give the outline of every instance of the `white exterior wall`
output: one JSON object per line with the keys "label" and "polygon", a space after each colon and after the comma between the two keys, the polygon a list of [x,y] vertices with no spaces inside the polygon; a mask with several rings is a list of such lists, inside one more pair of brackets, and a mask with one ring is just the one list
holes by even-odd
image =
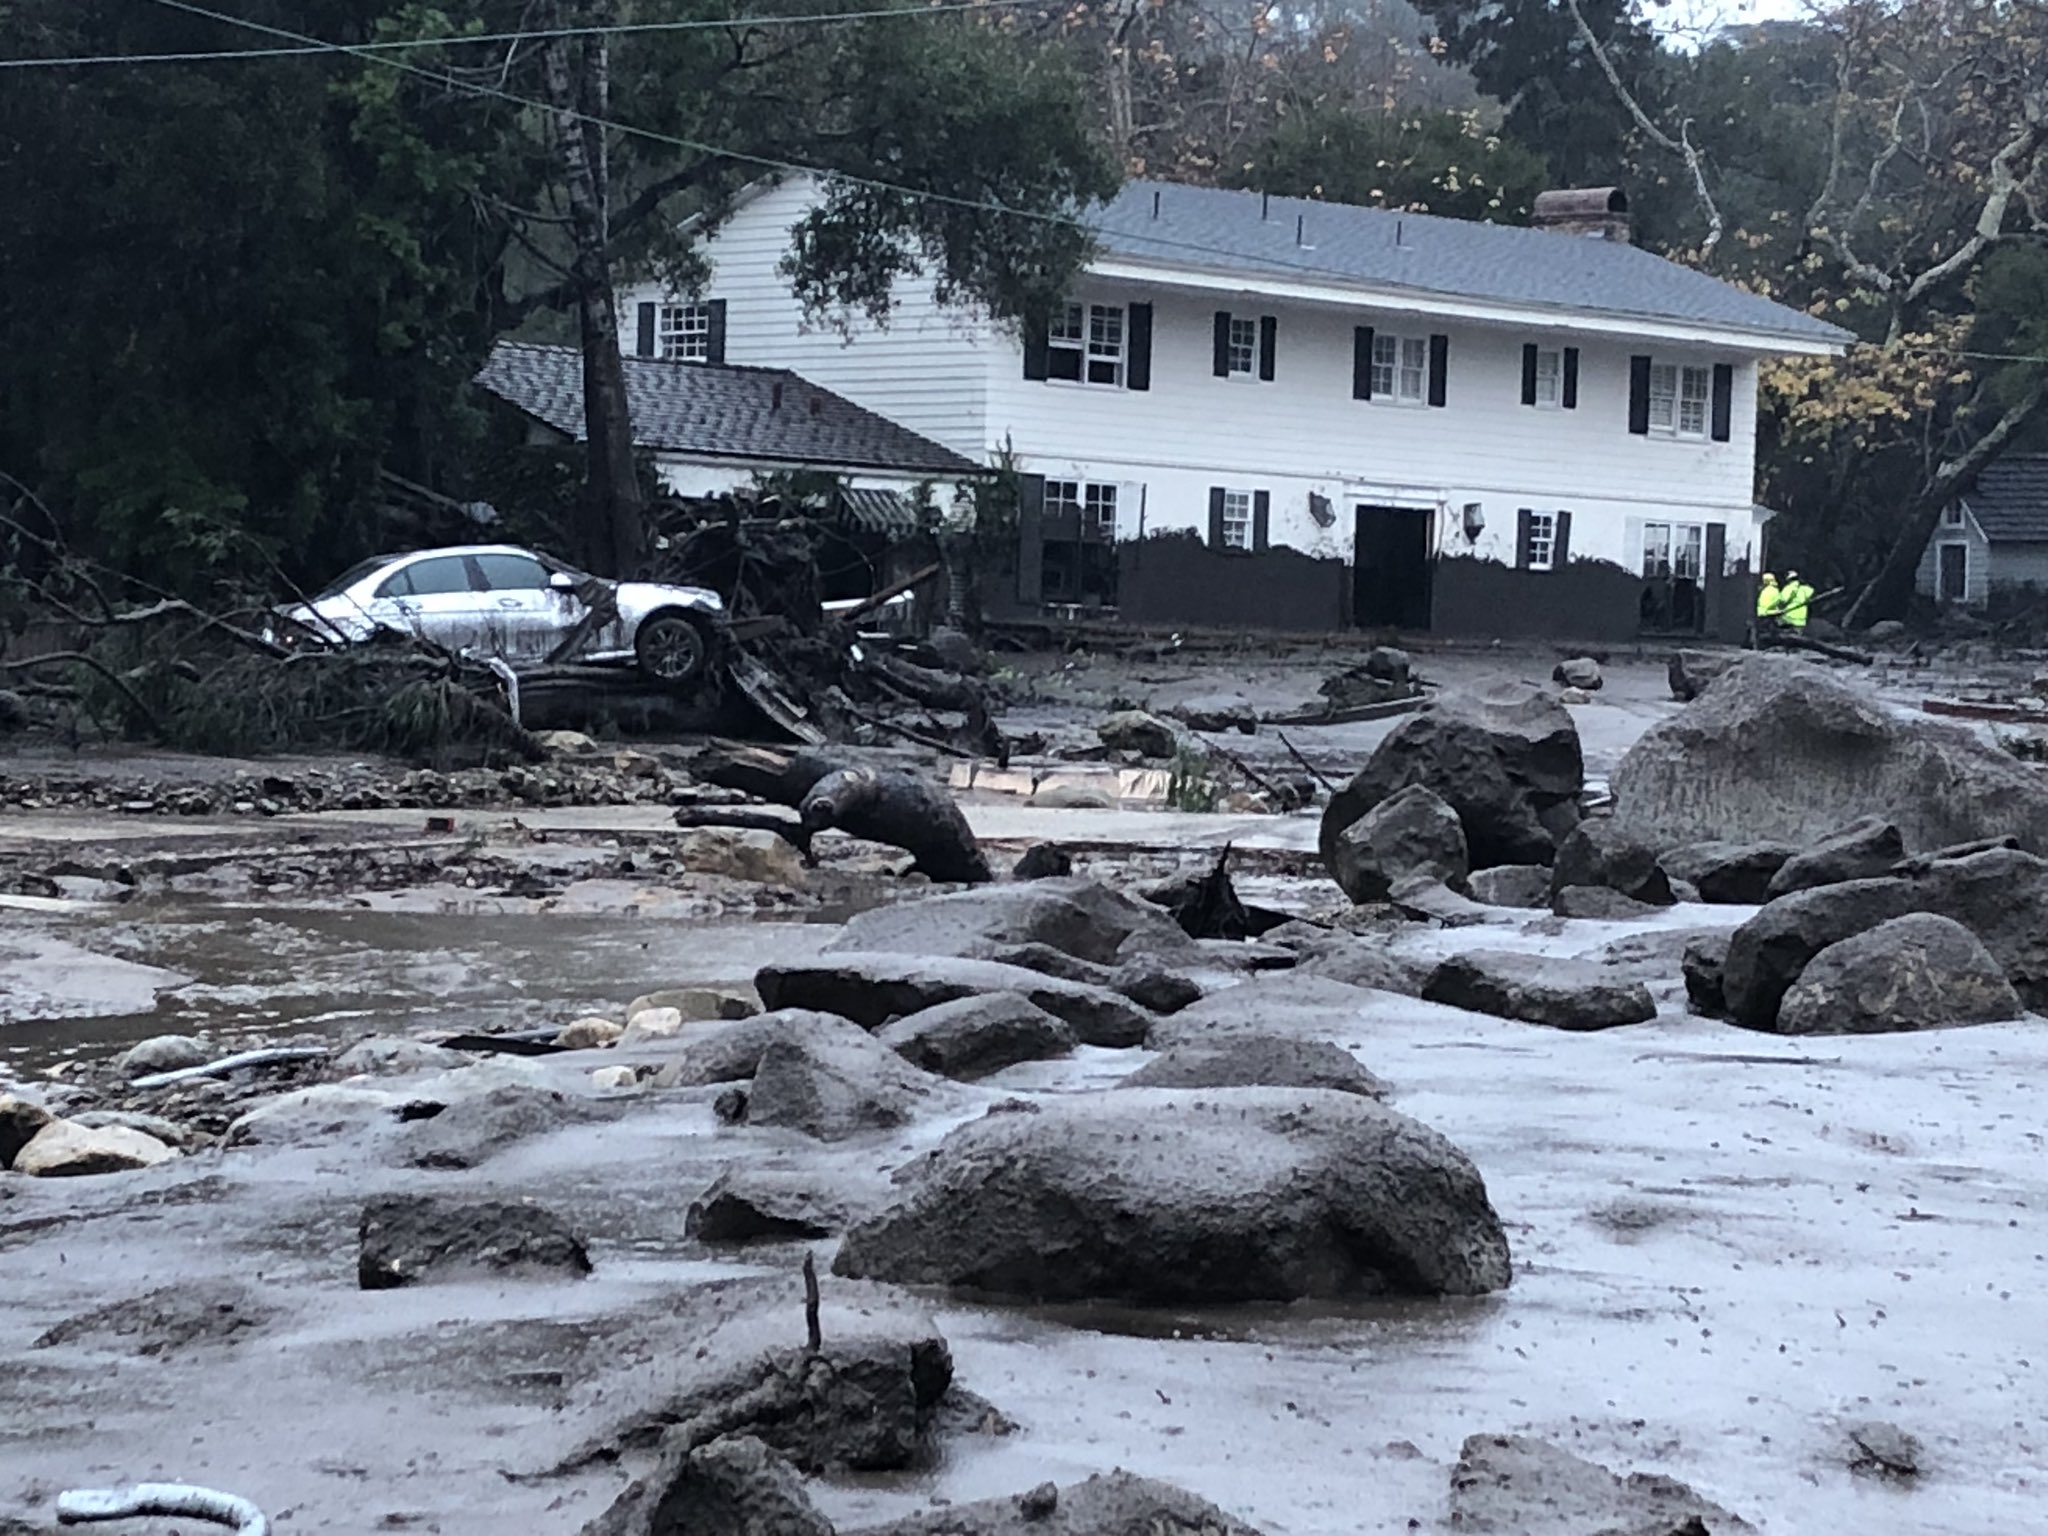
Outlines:
{"label": "white exterior wall", "polygon": [[[1987,601],[1994,579],[2000,583],[2031,579],[2048,580],[2048,571],[2035,578],[2009,573],[2014,563],[2007,557],[2030,546],[2003,546],[1996,552],[1965,508],[1961,524],[1950,524],[1945,515],[1924,551],[1916,576],[1916,589],[1927,598],[1938,598],[1939,552],[1942,545],[1961,543],[1967,548],[1964,605],[1981,606]],[[2022,555],[2018,565],[2027,563]]]}
{"label": "white exterior wall", "polygon": [[2048,543],[2034,542],[2003,542],[1988,546],[1990,553],[1985,565],[1988,587],[1996,587],[2030,585],[2048,588]]}
{"label": "white exterior wall", "polygon": [[[675,454],[656,455],[656,470],[665,491],[682,498],[713,497],[732,494],[753,486],[761,476],[794,471],[804,466],[718,462],[683,457]],[[957,490],[950,482],[932,482],[909,476],[889,476],[862,472],[842,475],[842,483],[851,488],[892,490],[907,497],[913,496],[921,485],[932,484],[935,497],[944,506]]]}

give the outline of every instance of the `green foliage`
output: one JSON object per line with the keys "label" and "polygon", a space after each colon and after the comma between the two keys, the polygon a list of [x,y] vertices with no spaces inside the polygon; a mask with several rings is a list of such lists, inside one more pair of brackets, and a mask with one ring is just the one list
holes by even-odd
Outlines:
{"label": "green foliage", "polygon": [[1343,110],[1321,107],[1286,118],[1257,151],[1239,179],[1247,188],[1285,195],[1499,222],[1525,222],[1535,195],[1547,185],[1548,171],[1541,158],[1502,134],[1488,129],[1477,112]]}
{"label": "green foliage", "polygon": [[1170,768],[1166,800],[1168,808],[1185,812],[1208,813],[1215,811],[1223,793],[1223,787],[1212,759],[1197,748],[1184,744],[1177,749]]}

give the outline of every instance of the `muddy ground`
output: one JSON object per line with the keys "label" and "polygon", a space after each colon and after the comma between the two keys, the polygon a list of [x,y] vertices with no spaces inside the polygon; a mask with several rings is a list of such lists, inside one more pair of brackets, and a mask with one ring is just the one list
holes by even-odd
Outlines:
{"label": "muddy ground", "polygon": [[[951,1345],[959,1381],[1015,1427],[958,1429],[924,1470],[813,1482],[817,1502],[844,1526],[1121,1466],[1182,1484],[1273,1534],[1446,1530],[1446,1473],[1468,1433],[1526,1430],[1622,1470],[1669,1471],[1770,1532],[2027,1530],[2048,1477],[2048,1250],[2040,1109],[2048,1052],[2038,1021],[1912,1036],[1789,1041],[1745,1033],[1686,1012],[1674,932],[1739,924],[1747,908],[1682,906],[1627,925],[1508,912],[1485,930],[1404,929],[1396,950],[1434,957],[1469,944],[1615,956],[1652,981],[1658,1019],[1600,1035],[1567,1035],[1373,991],[1328,995],[1280,975],[1235,978],[1246,1010],[1273,1029],[1338,1040],[1477,1162],[1515,1248],[1514,1286],[1485,1300],[1145,1312],[977,1306],[826,1277],[826,1336],[935,1324]],[[715,1250],[683,1235],[684,1209],[728,1165],[800,1171],[855,1205],[878,1199],[888,1173],[997,1100],[1096,1091],[1135,1070],[1144,1052],[1095,1050],[1005,1070],[911,1127],[823,1147],[791,1132],[721,1126],[708,1089],[599,1091],[593,1068],[663,1058],[657,1045],[479,1064],[370,1086],[403,1099],[519,1082],[556,1088],[591,1114],[496,1148],[472,1169],[409,1167],[386,1101],[289,1120],[257,1140],[139,1173],[55,1183],[0,1174],[0,1511],[45,1525],[57,1490],[154,1478],[198,1481],[256,1498],[284,1529],[576,1532],[625,1481],[631,1466],[520,1480],[723,1366],[802,1339],[801,1243]],[[136,859],[175,849],[224,855],[110,905],[85,888],[0,909],[0,1073],[32,1082],[151,1034],[204,1033],[217,1043],[554,1025],[663,986],[744,984],[761,964],[816,953],[852,910],[917,892],[884,850],[833,841],[816,871],[779,885],[683,868],[665,803],[452,810],[454,833],[429,832],[421,809],[214,817],[38,810],[0,812],[0,853]],[[1314,863],[1315,816],[1046,808],[979,791],[965,805],[999,865],[1041,839],[1076,846],[1080,869],[1124,886],[1235,844],[1246,896],[1299,912],[1341,905]],[[589,1234],[595,1273],[576,1282],[476,1282],[375,1293],[356,1289],[356,1219],[367,1197],[421,1188],[533,1198]],[[1239,656],[1031,666],[1034,694],[1005,723],[1077,741],[1103,705],[1230,689],[1271,707],[1311,696],[1328,658]],[[1598,701],[1574,707],[1595,781],[1669,704],[1661,658],[1615,658]],[[1927,1443],[1926,1472],[1906,1487],[1850,1472],[1844,1424],[1891,1419]],[[58,754],[6,770],[204,783],[236,765]],[[1333,778],[1358,765],[1392,721],[1287,732]],[[1419,657],[1445,683],[1548,676],[1549,656]],[[1292,761],[1266,729],[1228,743],[1261,773]],[[234,853],[285,839],[296,854],[252,866]],[[256,765],[256,772],[319,773],[335,764]],[[687,744],[634,743],[664,763]]]}

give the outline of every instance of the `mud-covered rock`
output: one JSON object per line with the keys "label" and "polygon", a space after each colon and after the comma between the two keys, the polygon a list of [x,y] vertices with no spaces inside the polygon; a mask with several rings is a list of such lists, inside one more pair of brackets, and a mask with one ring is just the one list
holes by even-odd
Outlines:
{"label": "mud-covered rock", "polygon": [[1234,731],[1247,735],[1255,735],[1260,724],[1257,709],[1251,701],[1240,694],[1216,693],[1186,698],[1167,707],[1164,713],[1198,732],[1218,734]]}
{"label": "mud-covered rock", "polygon": [[475,1065],[476,1057],[425,1041],[394,1035],[373,1035],[356,1042],[334,1059],[330,1070],[335,1077],[394,1077],[426,1072],[455,1071]]}
{"label": "mud-covered rock", "polygon": [[1907,1481],[1918,1477],[1923,1470],[1924,1448],[1919,1438],[1894,1423],[1878,1420],[1853,1421],[1845,1427],[1848,1449],[1847,1462],[1853,1472],[1892,1480]]}
{"label": "mud-covered rock", "polygon": [[1510,864],[1474,871],[1468,879],[1467,889],[1473,900],[1486,905],[1517,909],[1547,909],[1550,902],[1553,872],[1547,866]]}
{"label": "mud-covered rock", "polygon": [[1769,899],[1772,879],[1799,850],[1789,843],[1766,841],[1736,842],[1708,840],[1665,850],[1657,860],[1670,879],[1692,885],[1701,901],[1714,904],[1760,905]]}
{"label": "mud-covered rock", "polygon": [[1087,877],[1066,877],[983,887],[879,907],[853,916],[826,953],[896,951],[922,956],[988,958],[1016,946],[1043,945],[1092,964],[1114,966],[1142,955],[1173,964],[1197,961],[1201,952],[1185,932],[1160,908]]}
{"label": "mud-covered rock", "polygon": [[802,885],[806,875],[799,854],[789,841],[774,831],[723,827],[690,829],[679,836],[675,853],[685,869],[694,874],[721,876],[745,882],[784,887]]}
{"label": "mud-covered rock", "polygon": [[1568,885],[1556,891],[1551,898],[1550,907],[1555,916],[1590,921],[1617,922],[1637,921],[1654,916],[1662,909],[1605,886],[1595,885]]}
{"label": "mud-covered rock", "polygon": [[1450,1527],[1464,1536],[1681,1536],[1754,1536],[1754,1526],[1676,1480],[1659,1474],[1636,1473],[1623,1477],[1545,1441],[1520,1435],[1477,1435],[1467,1438],[1450,1476]]}
{"label": "mud-covered rock", "polygon": [[1104,746],[1114,751],[1134,752],[1146,758],[1165,759],[1173,757],[1178,747],[1179,738],[1172,724],[1156,715],[1136,710],[1124,710],[1107,716],[1096,725],[1097,736]]}
{"label": "mud-covered rock", "polygon": [[618,1043],[625,1032],[626,1026],[600,1016],[586,1016],[573,1021],[556,1034],[553,1044],[566,1050],[582,1050],[603,1048]]}
{"label": "mud-covered rock", "polygon": [[359,1225],[358,1285],[368,1291],[483,1274],[581,1279],[593,1268],[584,1242],[558,1213],[530,1203],[428,1196],[390,1196],[373,1200],[365,1207]]}
{"label": "mud-covered rock", "polygon": [[59,1118],[46,1124],[17,1151],[10,1164],[15,1172],[38,1177],[68,1177],[100,1175],[145,1169],[178,1157],[178,1151],[144,1132],[121,1126],[90,1127]]}
{"label": "mud-covered rock", "polygon": [[1655,1016],[1655,1003],[1643,983],[1619,979],[1587,961],[1554,959],[1519,952],[1475,950],[1449,957],[1439,965],[1422,992],[1425,999],[1500,1017],[1572,1031],[1590,1031],[1644,1022]]}
{"label": "mud-covered rock", "polygon": [[1055,978],[998,962],[897,952],[869,953],[834,951],[808,962],[766,967],[756,976],[756,985],[770,1009],[811,1009],[838,1014],[868,1028],[877,1028],[893,1019],[962,998],[1000,992],[1019,992],[1037,1006],[1065,1021],[1082,1043],[1110,1047],[1141,1045],[1152,1025],[1152,1016],[1125,998],[1105,988]]}
{"label": "mud-covered rock", "polygon": [[1587,692],[1597,691],[1603,687],[1604,681],[1599,662],[1591,657],[1577,657],[1560,662],[1553,668],[1552,680],[1566,687]]}
{"label": "mud-covered rock", "polygon": [[1054,843],[1036,843],[1026,849],[1012,869],[1011,878],[1016,881],[1026,881],[1070,877],[1073,873],[1072,855],[1065,849]]}
{"label": "mud-covered rock", "polygon": [[933,1074],[964,1081],[978,1079],[1017,1063],[1068,1055],[1076,1044],[1072,1028],[1018,993],[997,993],[959,999],[899,1019],[877,1032],[877,1038],[913,1065]]}
{"label": "mud-covered rock", "polygon": [[145,1039],[123,1052],[116,1060],[116,1069],[130,1078],[204,1065],[222,1053],[206,1043],[191,1036],[165,1034]]}
{"label": "mud-covered rock", "polygon": [[1559,845],[1553,870],[1552,894],[1574,886],[1605,887],[1649,906],[1671,905],[1674,898],[1669,880],[1652,847],[1604,817],[1584,821]]}
{"label": "mud-covered rock", "polygon": [[55,1118],[46,1107],[16,1095],[0,1093],[0,1168],[10,1167],[16,1155]]}
{"label": "mud-covered rock", "polygon": [[1920,912],[1892,920],[1818,951],[1783,998],[1774,1025],[1781,1034],[1855,1034],[1906,1031],[2016,1019],[2025,1009],[2001,968],[1973,933],[1950,918]]}
{"label": "mud-covered rock", "polygon": [[653,1009],[673,1009],[688,1023],[734,1020],[752,1016],[762,1011],[758,999],[747,988],[694,986],[661,989],[638,996],[627,1005],[625,1016],[629,1023],[643,1013]]}
{"label": "mud-covered rock", "polygon": [[426,1169],[455,1170],[476,1168],[515,1144],[594,1118],[599,1111],[587,1102],[575,1100],[558,1091],[522,1085],[508,1085],[448,1103],[436,1113],[408,1121],[396,1142],[397,1161],[408,1166]]}
{"label": "mud-covered rock", "polygon": [[1327,867],[1334,868],[1337,837],[1374,807],[1411,783],[1426,785],[1454,808],[1464,830],[1473,869],[1513,863],[1552,863],[1560,832],[1569,832],[1583,784],[1583,758],[1577,731],[1566,708],[1539,688],[1517,686],[1484,695],[1448,695],[1405,723],[1383,741],[1364,768],[1331,798],[1322,818],[1319,849]]}
{"label": "mud-covered rock", "polygon": [[1271,1035],[1247,1035],[1173,1044],[1118,1086],[1181,1089],[1243,1087],[1315,1088],[1353,1093],[1377,1099],[1386,1097],[1386,1086],[1344,1049],[1330,1042]]}
{"label": "mud-covered rock", "polygon": [[1724,974],[1732,933],[1696,934],[1688,940],[1682,958],[1682,971],[1689,1003],[1693,1011],[1708,1017],[1723,1018],[1727,1016],[1727,1005],[1724,987]]}
{"label": "mud-covered rock", "polygon": [[685,1215],[685,1235],[706,1243],[719,1244],[774,1240],[796,1240],[823,1237],[841,1229],[848,1219],[845,1207],[813,1176],[743,1165],[727,1169],[689,1205]]}
{"label": "mud-covered rock", "polygon": [[1118,1470],[1065,1486],[1042,1485],[1024,1493],[925,1511],[886,1524],[850,1530],[844,1536],[1261,1536],[1257,1529],[1181,1488]]}
{"label": "mud-covered rock", "polygon": [[913,1066],[872,1036],[832,1039],[784,1040],[770,1045],[761,1055],[747,1096],[746,1125],[788,1128],[820,1140],[837,1141],[867,1132],[897,1128],[948,1102],[944,1081]]}
{"label": "mud-covered rock", "polygon": [[1670,657],[1667,666],[1667,677],[1672,695],[1677,700],[1688,703],[1699,697],[1712,682],[1743,658],[1744,653],[1732,651],[1680,650]]}
{"label": "mud-covered rock", "polygon": [[654,1080],[657,1087],[695,1087],[751,1080],[769,1047],[784,1042],[802,1044],[812,1040],[857,1042],[869,1032],[842,1016],[814,1010],[780,1009],[751,1018],[706,1026],[692,1033],[673,1058],[663,1063]]}
{"label": "mud-covered rock", "polygon": [[1457,811],[1425,785],[1411,784],[1385,799],[1335,836],[1328,865],[1333,878],[1355,904],[1385,900],[1393,886],[1417,874],[1456,887],[1469,874],[1469,854]]}
{"label": "mud-covered rock", "polygon": [[1391,1293],[1474,1295],[1503,1288],[1511,1276],[1507,1242],[1476,1167],[1438,1132],[1359,1095],[1318,1090],[1239,1088],[1186,1093],[1134,1089],[1087,1103],[1053,1100],[1034,1114],[994,1114],[954,1131],[931,1153],[898,1176],[903,1190],[895,1204],[850,1231],[834,1263],[839,1274],[1053,1300],[1099,1297],[1159,1306]]}
{"label": "mud-covered rock", "polygon": [[1899,827],[1883,816],[1863,816],[1825,837],[1812,847],[1788,859],[1771,879],[1767,895],[1774,897],[1822,886],[1885,876],[1906,856],[1905,840]]}
{"label": "mud-covered rock", "polygon": [[112,1346],[145,1358],[175,1356],[190,1348],[223,1346],[242,1342],[268,1325],[278,1314],[251,1289],[234,1282],[191,1279],[90,1309],[55,1324],[35,1339],[30,1347],[43,1350],[81,1342],[103,1349]]}
{"label": "mud-covered rock", "polygon": [[678,1428],[664,1436],[654,1466],[628,1486],[606,1511],[583,1526],[583,1536],[833,1536],[832,1524],[813,1506],[801,1478],[788,1462],[752,1436],[722,1439],[698,1446],[689,1430]]}
{"label": "mud-covered rock", "polygon": [[1334,931],[1304,950],[1304,957],[1297,968],[1303,974],[1317,976],[1354,986],[1419,997],[1433,967],[1433,962],[1394,953],[1381,940]]}
{"label": "mud-covered rock", "polygon": [[1173,1013],[1199,999],[1204,993],[1200,985],[1180,971],[1144,955],[1112,966],[1085,960],[1043,943],[1036,942],[997,949],[988,958],[1060,979],[1081,982],[1113,991],[1156,1013]]}

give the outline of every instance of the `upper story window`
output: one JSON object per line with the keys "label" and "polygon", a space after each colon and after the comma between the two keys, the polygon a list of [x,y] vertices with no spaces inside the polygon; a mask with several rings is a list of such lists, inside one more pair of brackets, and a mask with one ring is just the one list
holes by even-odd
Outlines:
{"label": "upper story window", "polygon": [[1054,311],[1048,335],[1047,376],[1053,379],[1116,387],[1124,384],[1126,328],[1124,307],[1116,305],[1067,303]]}
{"label": "upper story window", "polygon": [[1953,528],[1963,527],[1964,521],[1963,506],[1959,503],[1952,503],[1944,509],[1943,519],[1944,525]]}
{"label": "upper story window", "polygon": [[1704,438],[1707,434],[1712,370],[1702,365],[1652,364],[1649,381],[1649,428],[1651,432],[1690,438]]}
{"label": "upper story window", "polygon": [[1563,356],[1562,350],[1537,348],[1534,375],[1533,404],[1539,407],[1556,408],[1562,404]]}
{"label": "upper story window", "polygon": [[1426,397],[1429,371],[1429,346],[1425,338],[1403,337],[1381,332],[1374,334],[1372,348],[1372,397],[1404,404],[1421,404]]}
{"label": "upper story window", "polygon": [[703,363],[711,361],[712,310],[709,303],[698,302],[682,304],[665,304],[659,307],[657,331],[658,356],[664,360]]}
{"label": "upper story window", "polygon": [[1256,369],[1258,352],[1258,323],[1255,317],[1231,316],[1228,322],[1226,359],[1228,374],[1251,376]]}

